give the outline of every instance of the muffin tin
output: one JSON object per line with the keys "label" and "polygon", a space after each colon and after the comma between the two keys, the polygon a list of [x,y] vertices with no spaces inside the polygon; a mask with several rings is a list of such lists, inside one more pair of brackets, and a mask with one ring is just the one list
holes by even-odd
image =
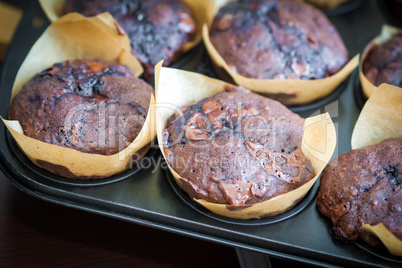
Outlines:
{"label": "muffin tin", "polygon": [[368,0],[351,0],[335,8],[331,9],[323,9],[323,12],[328,16],[335,16],[347,13],[357,8],[358,8]]}
{"label": "muffin tin", "polygon": [[[97,181],[75,181],[59,178],[36,167],[19,149],[6,129],[4,124],[0,124],[0,164],[2,172],[19,188],[25,192],[44,200],[139,224],[235,247],[239,250],[244,249],[286,259],[322,266],[352,266],[401,267],[402,258],[392,256],[386,251],[374,251],[361,242],[343,243],[332,239],[330,234],[331,222],[320,213],[316,207],[315,197],[318,189],[318,181],[298,205],[288,212],[272,218],[259,220],[234,220],[215,215],[192,202],[176,185],[166,167],[156,143],[137,167],[115,176]],[[304,117],[325,112],[329,112],[337,128],[338,143],[333,158],[349,151],[352,131],[364,100],[360,100],[358,77],[356,69],[349,79],[331,95],[321,100],[318,104],[294,107],[290,108]],[[12,85],[19,67],[31,47],[48,25],[47,20],[36,1],[31,1],[12,40],[1,70],[0,93],[0,115],[6,119]],[[346,14],[330,17],[344,40],[351,56],[361,52],[369,41],[379,33],[382,24],[391,22],[379,7],[378,1],[368,0],[360,7]],[[213,75],[202,45],[195,47],[197,52],[193,52],[179,64],[180,68]]]}

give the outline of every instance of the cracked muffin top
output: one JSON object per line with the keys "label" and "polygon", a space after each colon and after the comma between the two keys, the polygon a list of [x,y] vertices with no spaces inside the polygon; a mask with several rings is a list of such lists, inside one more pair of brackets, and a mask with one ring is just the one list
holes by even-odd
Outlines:
{"label": "cracked muffin top", "polygon": [[133,55],[140,61],[144,68],[144,77],[148,80],[153,80],[154,76],[154,67],[159,61],[164,60],[164,67],[172,64],[182,56],[181,48],[186,43],[193,40],[197,26],[190,8],[183,2],[179,0],[113,0],[109,1],[101,0],[71,0],[66,2],[64,9],[64,13],[77,12],[85,16],[94,16],[104,12],[109,12],[125,31],[130,40]]}
{"label": "cracked muffin top", "polygon": [[390,231],[398,238],[402,239],[402,165],[402,138],[388,140],[381,143],[353,150],[331,161],[321,177],[320,186],[317,199],[317,205],[319,209],[326,217],[330,218],[334,226],[332,229],[334,238],[344,240],[354,240],[358,238],[358,229],[365,224],[375,225],[381,222]]}
{"label": "cracked muffin top", "polygon": [[363,72],[366,77],[370,82],[376,86],[386,83],[400,87],[402,87],[402,30],[400,30],[395,34],[390,39],[385,42],[381,44],[375,44],[371,47],[366,56],[363,62]]}
{"label": "cracked muffin top", "polygon": [[36,75],[29,81],[13,99],[10,105],[8,116],[9,120],[18,120],[26,136],[52,144],[78,150],[82,152],[109,155],[114,154],[122,150],[132,143],[142,128],[146,118],[153,88],[144,81],[136,77],[128,67],[103,61],[81,60],[74,60],[58,63]]}
{"label": "cracked muffin top", "polygon": [[230,3],[222,8],[216,16],[210,32],[210,40],[219,53],[233,71],[246,77],[258,79],[320,79],[332,75],[341,69],[348,60],[346,48],[336,29],[321,11],[313,6],[303,1],[293,0],[245,0],[237,2]]}
{"label": "cracked muffin top", "polygon": [[286,193],[299,187],[314,177],[314,172],[310,162],[304,155],[301,148],[304,120],[278,102],[250,92],[240,87],[228,86],[227,90],[188,106],[183,107],[167,121],[167,126],[162,135],[165,156],[172,168],[184,179],[182,188],[193,198],[199,198],[212,202],[233,205],[249,205],[267,200],[281,194]]}

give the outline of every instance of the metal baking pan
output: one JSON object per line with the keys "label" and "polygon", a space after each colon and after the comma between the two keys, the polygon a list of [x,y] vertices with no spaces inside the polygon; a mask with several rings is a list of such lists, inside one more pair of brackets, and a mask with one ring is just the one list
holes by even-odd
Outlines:
{"label": "metal baking pan", "polygon": [[[21,190],[43,200],[180,234],[189,236],[271,256],[320,266],[387,267],[402,267],[402,258],[393,257],[385,251],[374,251],[360,242],[345,243],[331,239],[330,233],[331,225],[330,220],[321,215],[316,207],[317,182],[303,200],[292,210],[276,217],[259,220],[235,220],[218,216],[193,203],[175,184],[165,166],[156,143],[137,168],[129,170],[119,175],[97,181],[78,182],[61,178],[44,171],[33,165],[17,146],[3,124],[0,124],[0,166],[3,173]],[[332,95],[312,104],[291,109],[304,117],[324,112],[329,112],[337,128],[338,143],[333,157],[349,152],[351,134],[363,102],[360,91],[357,72],[355,71]],[[1,70],[0,93],[0,114],[6,119],[12,85],[19,67],[32,45],[49,24],[37,1],[31,1],[22,19],[9,48]],[[344,40],[351,56],[362,52],[366,44],[379,33],[383,23],[391,23],[377,1],[369,0],[354,10],[344,14],[330,17]],[[213,75],[202,45],[192,54],[180,63],[180,68]]]}

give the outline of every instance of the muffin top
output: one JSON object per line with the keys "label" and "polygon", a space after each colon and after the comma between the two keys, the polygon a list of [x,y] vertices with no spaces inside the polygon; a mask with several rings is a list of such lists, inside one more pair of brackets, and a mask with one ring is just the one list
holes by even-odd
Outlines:
{"label": "muffin top", "polygon": [[375,44],[371,47],[363,61],[363,72],[366,77],[370,82],[376,86],[386,83],[400,87],[402,87],[402,30],[400,30],[395,34],[390,39],[385,42],[381,44]]}
{"label": "muffin top", "polygon": [[13,99],[9,109],[8,118],[12,120],[18,120],[26,136],[52,144],[78,150],[82,152],[109,155],[117,153],[130,145],[140,131],[147,115],[151,96],[154,89],[142,80],[134,76],[132,72],[128,67],[103,61],[83,60],[73,60],[58,63],[36,75],[29,81]]}
{"label": "muffin top", "polygon": [[258,79],[320,79],[333,74],[340,70],[347,62],[347,52],[344,44],[336,29],[320,10],[302,1],[292,0],[283,0],[279,1],[269,0],[249,0],[230,3],[222,8],[215,18],[210,33],[211,42],[232,70],[243,76]]}
{"label": "muffin top", "polygon": [[167,126],[162,135],[165,156],[172,168],[183,178],[182,187],[192,198],[202,199],[212,202],[233,205],[248,205],[264,201],[297,188],[314,177],[313,168],[302,152],[301,147],[304,120],[278,102],[247,91],[239,87],[229,86],[227,91],[221,92],[212,97],[204,99],[197,103],[182,108],[168,120]]}
{"label": "muffin top", "polygon": [[398,238],[402,240],[402,160],[402,138],[388,140],[378,144],[362,147],[351,151],[331,161],[326,169],[321,176],[320,187],[317,198],[317,205],[321,213],[330,218],[333,224],[333,237],[344,240],[355,240],[358,236],[358,229],[365,224],[375,225],[381,222],[389,230]]}
{"label": "muffin top", "polygon": [[154,67],[160,60],[164,60],[164,66],[169,65],[178,59],[181,55],[181,47],[186,43],[193,40],[197,27],[191,11],[189,7],[181,1],[177,0],[113,0],[109,1],[101,0],[73,0],[65,2],[64,13],[73,12],[77,12],[86,16],[94,16],[104,12],[109,12],[125,31],[130,40],[133,55],[140,61],[144,68],[144,77],[148,80],[153,80],[154,71]]}

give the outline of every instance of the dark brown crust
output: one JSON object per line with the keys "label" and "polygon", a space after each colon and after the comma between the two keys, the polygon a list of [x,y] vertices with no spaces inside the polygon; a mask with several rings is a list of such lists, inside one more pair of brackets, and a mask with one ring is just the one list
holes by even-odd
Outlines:
{"label": "dark brown crust", "polygon": [[193,198],[223,204],[242,207],[261,202],[295,189],[299,187],[314,177],[313,170],[311,164],[302,153],[300,148],[302,137],[304,120],[276,101],[271,100],[243,89],[228,87],[228,91],[219,93],[213,97],[204,99],[197,103],[184,108],[167,121],[167,128],[163,133],[163,142],[165,155],[169,164],[181,177],[181,188]]}
{"label": "dark brown crust", "polygon": [[132,52],[144,67],[144,77],[150,81],[154,79],[154,67],[160,60],[164,59],[164,66],[168,66],[176,61],[183,55],[182,48],[184,44],[193,40],[197,26],[190,9],[186,4],[181,1],[175,0],[128,0],[124,1],[116,0],[68,0],[63,12],[67,13],[75,11],[86,16],[94,16],[104,12],[109,12],[116,20],[124,30],[130,40],[132,48]]}
{"label": "dark brown crust", "polygon": [[358,236],[358,229],[365,224],[375,225],[382,222],[384,226],[400,239],[402,239],[402,184],[402,139],[393,139],[375,145],[363,147],[349,152],[331,161],[321,176],[321,183],[317,198],[317,205],[319,209],[326,217],[330,218],[333,224],[333,236],[338,239],[347,240],[355,240]]}
{"label": "dark brown crust", "polygon": [[147,115],[150,100],[153,88],[140,79],[135,77],[128,67],[101,61],[74,60],[57,64],[33,77],[13,99],[9,109],[8,119],[19,121],[26,136],[52,144],[88,153],[94,153],[106,155],[114,154],[124,149],[133,141],[140,131]]}
{"label": "dark brown crust", "polygon": [[369,81],[376,86],[386,83],[400,87],[402,87],[402,30],[400,30],[395,34],[390,39],[385,42],[381,44],[372,44],[372,45],[366,53],[366,55],[362,63],[362,69],[364,74]]}
{"label": "dark brown crust", "polygon": [[218,52],[235,72],[246,77],[258,79],[321,79],[333,74],[340,70],[346,63],[348,58],[345,46],[336,29],[320,10],[302,1],[294,0],[283,0],[279,1],[269,0],[244,0],[238,2],[230,3],[222,8],[216,16],[210,32],[210,40]]}

